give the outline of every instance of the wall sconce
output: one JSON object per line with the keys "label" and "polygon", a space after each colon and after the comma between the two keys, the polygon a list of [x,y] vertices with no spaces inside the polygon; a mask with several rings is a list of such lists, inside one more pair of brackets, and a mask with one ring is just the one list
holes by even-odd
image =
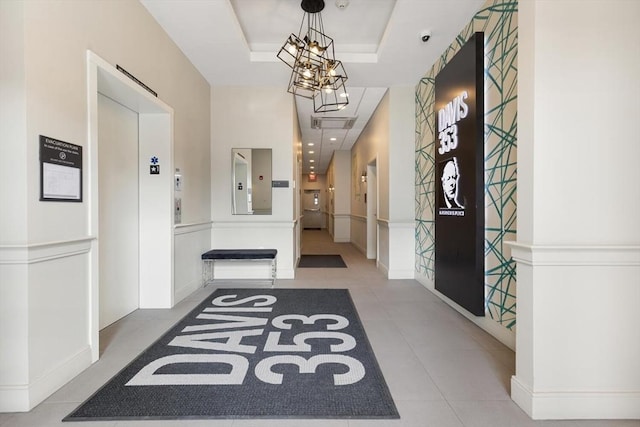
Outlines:
{"label": "wall sconce", "polygon": [[367,176],[366,172],[363,172],[361,176],[361,181],[362,183],[366,183],[367,181]]}
{"label": "wall sconce", "polygon": [[334,187],[331,183],[328,188],[329,193],[330,192],[333,192],[334,191]]}

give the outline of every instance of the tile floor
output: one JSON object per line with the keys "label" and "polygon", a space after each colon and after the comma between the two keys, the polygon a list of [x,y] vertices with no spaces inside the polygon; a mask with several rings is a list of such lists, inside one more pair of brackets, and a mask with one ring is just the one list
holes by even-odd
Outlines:
{"label": "tile floor", "polygon": [[[522,427],[535,426],[558,427],[623,427],[640,426],[640,420],[600,421],[533,421],[510,399],[509,381],[515,370],[514,353],[452,309],[414,280],[387,280],[376,270],[374,261],[368,260],[349,243],[333,244],[325,231],[304,231],[302,253],[340,253],[348,265],[347,269],[298,269],[294,280],[277,280],[276,287],[314,288],[325,287],[349,289],[401,416],[400,420],[225,420],[159,421],[112,421],[64,423],[65,426],[138,427],[192,426],[229,427],[377,427],[462,427]],[[101,331],[101,359],[29,413],[0,414],[0,427],[46,427],[63,425],[60,420],[74,409],[205,297],[214,288],[210,287],[197,291],[170,310],[138,310]],[[235,282],[229,286],[248,286]]]}

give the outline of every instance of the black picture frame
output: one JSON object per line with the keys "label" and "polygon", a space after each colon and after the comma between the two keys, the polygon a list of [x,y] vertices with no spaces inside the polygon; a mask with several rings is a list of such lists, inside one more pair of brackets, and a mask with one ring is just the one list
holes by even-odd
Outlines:
{"label": "black picture frame", "polygon": [[40,201],[69,202],[83,202],[82,157],[82,146],[63,141],[40,134],[39,139],[40,181]]}

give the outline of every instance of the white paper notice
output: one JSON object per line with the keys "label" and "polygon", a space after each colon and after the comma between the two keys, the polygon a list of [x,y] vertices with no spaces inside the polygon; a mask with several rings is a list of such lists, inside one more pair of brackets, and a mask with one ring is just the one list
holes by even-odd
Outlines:
{"label": "white paper notice", "polygon": [[80,173],[81,169],[50,163],[43,162],[43,198],[69,199],[78,200],[81,198],[80,191]]}

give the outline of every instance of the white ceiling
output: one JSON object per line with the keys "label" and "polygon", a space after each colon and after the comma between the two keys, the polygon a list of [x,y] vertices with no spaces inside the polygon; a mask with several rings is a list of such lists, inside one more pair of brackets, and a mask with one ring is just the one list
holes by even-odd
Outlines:
{"label": "white ceiling", "polygon": [[[317,173],[325,172],[334,150],[350,150],[389,86],[414,86],[482,5],[485,0],[349,0],[346,8],[340,9],[335,4],[346,0],[326,0],[322,15],[325,32],[334,39],[336,58],[342,61],[348,76],[346,84],[349,95],[349,105],[343,110],[323,115],[358,118],[352,129],[312,129],[311,115],[318,116],[313,111],[312,101],[304,98],[296,99],[304,147],[303,173],[308,173],[313,164]],[[141,0],[142,3],[212,86],[240,85],[245,86],[281,86],[285,92],[289,81],[289,68],[275,56],[289,34],[299,32],[303,14],[300,0]],[[432,37],[424,44],[420,36],[425,29],[431,31]]]}

